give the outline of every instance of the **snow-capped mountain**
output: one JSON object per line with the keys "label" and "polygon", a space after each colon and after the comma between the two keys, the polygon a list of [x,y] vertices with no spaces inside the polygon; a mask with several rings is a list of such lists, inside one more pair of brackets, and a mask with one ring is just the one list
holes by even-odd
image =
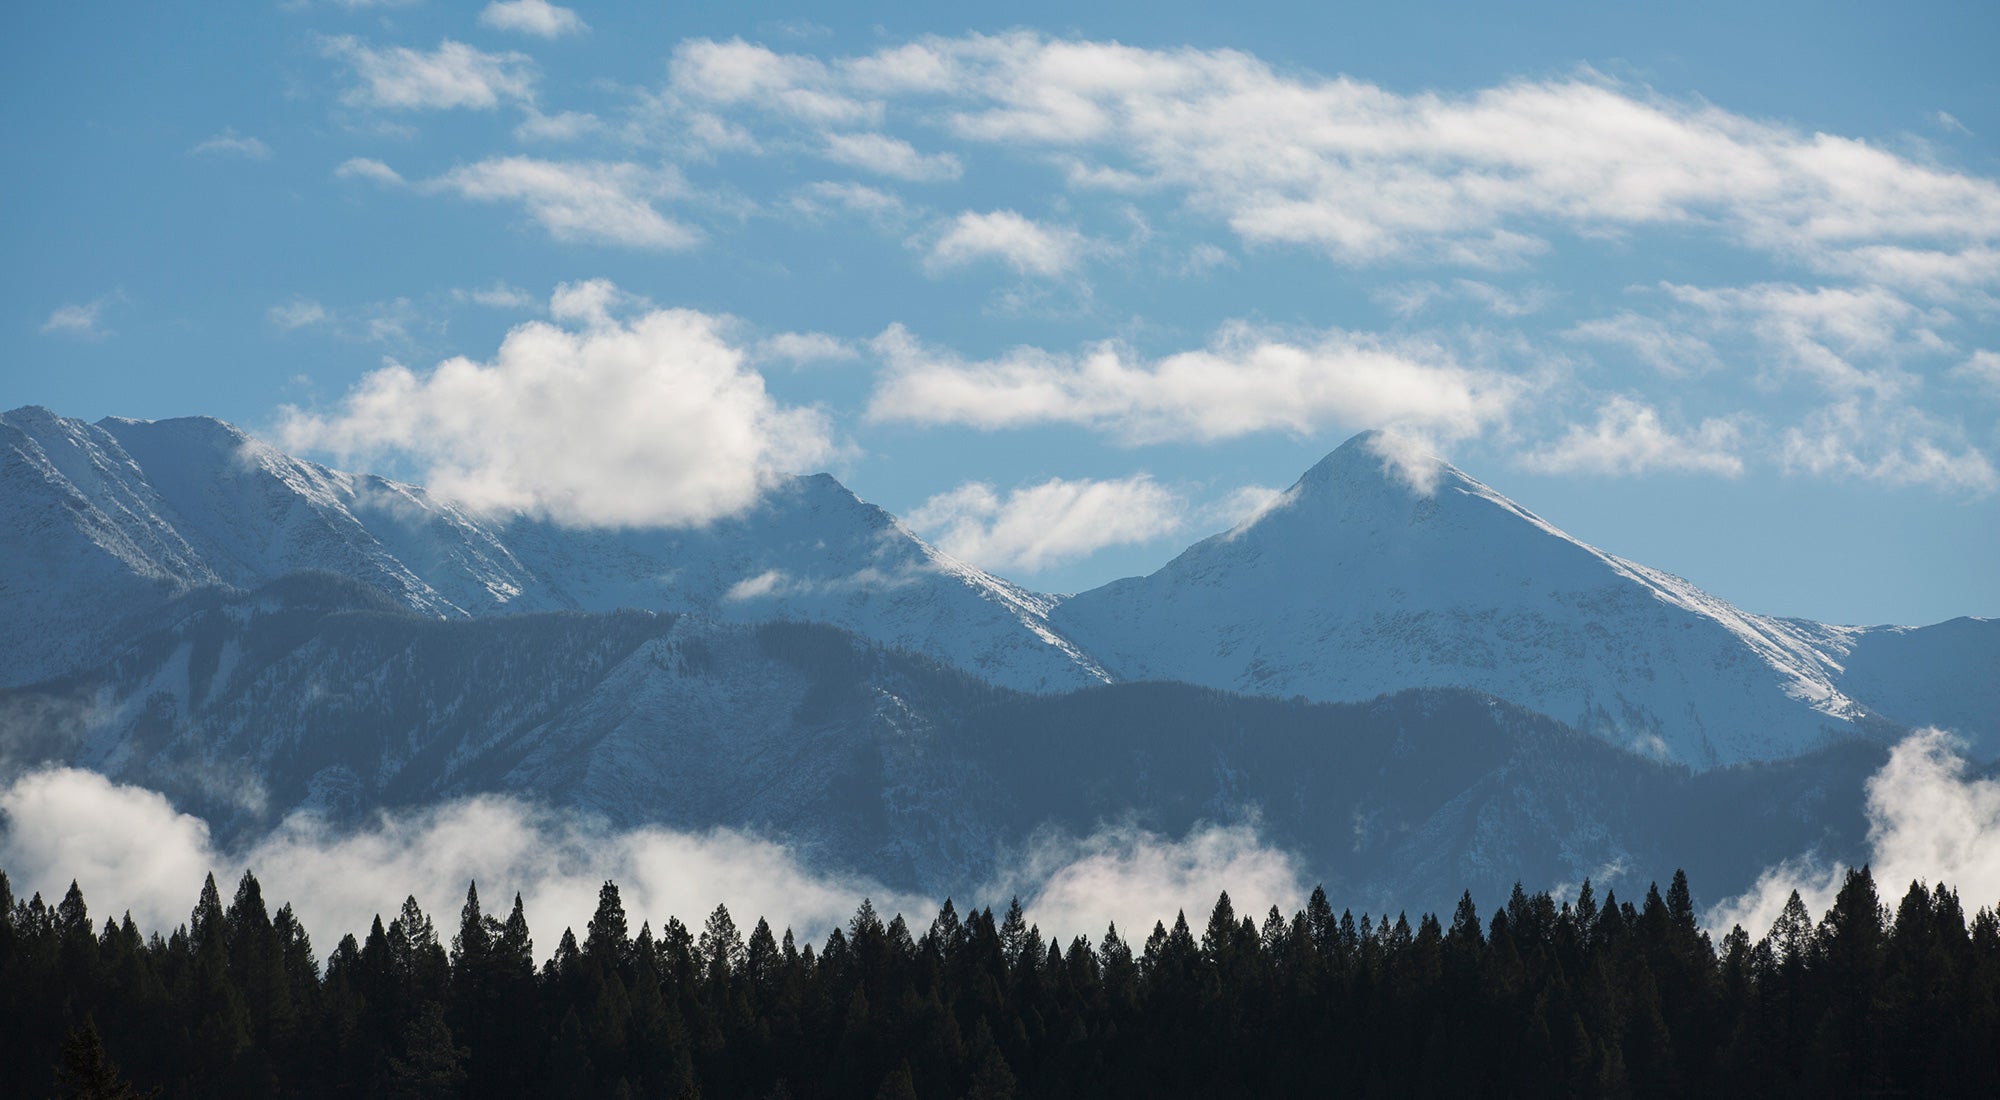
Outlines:
{"label": "snow-capped mountain", "polygon": [[1182,680],[1237,691],[1356,701],[1412,686],[1457,686],[1491,693],[1650,756],[1701,768],[1797,755],[1865,728],[1871,709],[1843,690],[1829,629],[1746,613],[1674,576],[1606,554],[1567,535],[1453,466],[1435,460],[1416,477],[1386,458],[1372,432],[1352,439],[1307,472],[1273,508],[1236,529],[1198,543],[1151,576],[1118,581],[1060,603],[1051,619],[1120,678]]}
{"label": "snow-capped mountain", "polygon": [[693,612],[733,621],[797,618],[831,623],[1025,690],[1063,690],[1105,680],[1101,669],[1046,624],[1048,600],[943,554],[825,475],[792,479],[775,487],[748,513],[695,530],[579,531],[520,516],[474,516],[416,486],[297,460],[216,419],[74,421],[32,406],[0,415],[0,547],[10,565],[0,571],[0,602],[20,627],[0,642],[0,683],[31,683],[74,667],[116,637],[132,617],[186,591],[219,584],[247,590],[300,570],[321,570],[363,581],[412,611],[442,617],[548,610],[629,608]]}
{"label": "snow-capped mountain", "polygon": [[1828,859],[1856,859],[1864,832],[1860,787],[1885,754],[1854,741],[1794,760],[1697,774],[1640,758],[1492,697],[1451,689],[1405,692],[1360,704],[1300,704],[1173,684],[1122,684],[1047,696],[1008,692],[941,664],[814,623],[733,624],[652,612],[554,613],[443,619],[411,613],[371,588],[328,574],[296,574],[257,591],[199,590],[160,610],[103,665],[50,684],[0,691],[0,712],[52,715],[40,744],[11,746],[18,761],[58,760],[160,791],[231,839],[255,836],[302,808],[339,829],[384,809],[424,807],[447,798],[499,791],[623,826],[736,827],[787,839],[823,868],[856,870],[900,888],[952,894],[992,881],[1000,858],[1051,832],[1081,838],[1109,824],[1181,837],[1201,824],[1256,820],[1263,840],[1293,854],[1352,905],[1445,907],[1468,886],[1481,898],[1501,898],[1515,880],[1551,884],[1591,876],[1622,891],[1682,864],[1709,890],[1741,890],[1771,861],[1812,849]]}

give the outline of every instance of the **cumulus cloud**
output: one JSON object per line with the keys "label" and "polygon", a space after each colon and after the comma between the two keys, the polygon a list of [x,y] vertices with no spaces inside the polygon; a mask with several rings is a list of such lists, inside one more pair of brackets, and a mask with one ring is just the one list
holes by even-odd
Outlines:
{"label": "cumulus cloud", "polygon": [[[1975,907],[2000,902],[2000,780],[1969,776],[1961,746],[1944,731],[1929,729],[1914,733],[1894,749],[1887,764],[1867,782],[1869,865],[1879,888],[1894,899],[1909,882],[1944,883],[1956,889]],[[1739,924],[1755,936],[1769,929],[1795,889],[1812,913],[1829,908],[1847,868],[1802,857],[1767,869],[1747,893],[1722,902],[1706,916],[1709,926],[1719,931]]]}
{"label": "cumulus cloud", "polygon": [[1746,466],[1738,453],[1743,443],[1741,429],[1730,420],[1706,419],[1689,432],[1676,433],[1662,423],[1656,409],[1629,397],[1615,396],[1602,404],[1593,425],[1572,424],[1558,441],[1524,455],[1519,462],[1526,468],[1543,472],[1622,476],[1664,471],[1712,474],[1731,478],[1741,476]]}
{"label": "cumulus cloud", "polygon": [[828,134],[824,153],[830,160],[853,167],[915,182],[939,181],[957,179],[963,174],[963,164],[952,154],[922,154],[907,141],[874,132]]}
{"label": "cumulus cloud", "polygon": [[1169,440],[1215,441],[1271,430],[1306,435],[1328,426],[1408,425],[1447,437],[1470,436],[1506,414],[1525,389],[1521,380],[1493,371],[1463,367],[1439,346],[1328,329],[1300,342],[1241,323],[1221,329],[1206,347],[1147,361],[1117,344],[1105,343],[1071,355],[1024,346],[994,360],[967,362],[947,352],[925,347],[899,325],[886,329],[873,344],[887,365],[867,408],[872,420],[965,425],[988,430],[1054,423],[1082,425],[1135,443]]}
{"label": "cumulus cloud", "polygon": [[191,153],[235,156],[256,160],[268,159],[272,152],[263,141],[251,136],[237,134],[233,128],[227,128],[222,132],[208,138],[192,147]]}
{"label": "cumulus cloud", "polygon": [[1293,855],[1263,844],[1254,823],[1202,825],[1178,840],[1130,825],[1104,828],[1081,840],[1052,833],[1040,835],[1010,861],[982,893],[989,897],[1020,896],[1025,910],[1048,937],[1099,936],[1111,921],[1137,950],[1157,920],[1171,924],[1176,913],[1186,911],[1190,924],[1199,929],[1221,892],[1228,891],[1237,914],[1258,919],[1273,905],[1288,915],[1302,909],[1309,890],[1303,869]]}
{"label": "cumulus cloud", "polygon": [[1088,556],[1106,547],[1143,543],[1182,529],[1188,506],[1180,496],[1142,474],[1130,478],[1109,480],[1054,478],[1002,494],[986,483],[971,482],[931,498],[904,518],[908,524],[950,554],[990,570],[1021,569],[1031,572]]}
{"label": "cumulus cloud", "polygon": [[983,213],[963,212],[950,222],[927,250],[926,264],[933,272],[953,269],[985,260],[996,260],[1025,275],[1059,276],[1074,267],[1090,243],[1080,233],[1067,227],[1046,225],[1008,209]]}
{"label": "cumulus cloud", "polygon": [[602,244],[651,250],[677,250],[694,247],[702,239],[696,229],[662,215],[651,203],[678,191],[679,177],[666,170],[649,170],[630,163],[552,161],[519,156],[493,158],[459,167],[425,184],[425,190],[450,193],[476,201],[517,203],[556,240]]}
{"label": "cumulus cloud", "polygon": [[[129,910],[142,929],[166,931],[187,921],[204,875],[213,872],[226,895],[245,870],[255,872],[271,905],[291,902],[323,956],[343,934],[362,935],[376,914],[390,915],[411,894],[449,937],[468,882],[477,881],[485,908],[503,914],[518,891],[541,957],[552,951],[563,929],[585,927],[604,879],[615,880],[633,925],[649,920],[657,930],[670,915],[696,925],[720,902],[747,928],[760,916],[816,942],[845,922],[865,896],[885,915],[901,912],[921,931],[940,902],[887,887],[864,875],[813,866],[783,840],[730,829],[689,832],[656,827],[616,829],[591,816],[498,796],[473,797],[422,810],[383,814],[359,829],[338,833],[310,814],[293,814],[263,837],[235,849],[220,848],[201,819],[178,812],[161,794],[75,769],[53,769],[22,776],[0,791],[0,861],[18,894],[38,891],[53,899],[75,878],[97,918]],[[1107,827],[1081,839],[1048,832],[999,860],[1000,872],[957,898],[961,908],[1019,897],[1047,935],[1098,935],[1114,919],[1127,938],[1142,942],[1152,923],[1185,908],[1197,922],[1224,888],[1251,915],[1275,904],[1288,913],[1301,906],[1307,890],[1295,858],[1262,842],[1253,823],[1199,826],[1180,840],[1130,826]]]}
{"label": "cumulus cloud", "polygon": [[342,101],[352,106],[395,110],[492,109],[505,103],[532,102],[537,75],[531,58],[516,52],[488,53],[459,42],[444,39],[436,50],[427,53],[400,46],[377,49],[352,36],[337,36],[324,41],[323,53],[346,64],[358,82],[342,94]]}
{"label": "cumulus cloud", "polygon": [[552,39],[584,32],[589,27],[574,10],[550,4],[545,0],[498,0],[485,6],[479,17],[479,23],[490,28]]}
{"label": "cumulus cloud", "polygon": [[773,478],[821,462],[835,450],[826,420],[817,410],[783,406],[770,396],[743,349],[730,341],[728,320],[688,310],[646,310],[626,322],[611,315],[623,297],[608,283],[597,281],[560,287],[550,309],[558,323],[530,322],[511,329],[490,363],[455,357],[422,374],[394,363],[366,375],[330,413],[287,408],[281,434],[287,446],[351,457],[394,454],[423,467],[430,488],[482,510],[520,511],[580,526],[698,525],[748,508]]}
{"label": "cumulus cloud", "polygon": [[545,114],[529,106],[524,109],[522,121],[513,129],[516,138],[523,141],[537,141],[556,142],[572,141],[601,129],[603,124],[595,115],[586,112],[562,111],[552,114]]}
{"label": "cumulus cloud", "polygon": [[840,89],[841,79],[818,59],[799,55],[781,55],[764,47],[736,40],[721,43],[700,38],[677,45],[670,62],[671,83],[678,94],[689,99],[710,104],[751,106],[793,119],[821,125],[872,124],[881,118],[881,104]]}

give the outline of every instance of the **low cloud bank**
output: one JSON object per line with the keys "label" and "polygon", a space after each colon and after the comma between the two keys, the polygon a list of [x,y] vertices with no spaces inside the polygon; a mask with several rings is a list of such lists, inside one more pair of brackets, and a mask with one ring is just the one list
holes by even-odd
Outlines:
{"label": "low cloud bank", "polygon": [[[267,836],[238,851],[219,849],[201,819],[179,812],[162,794],[66,767],[27,774],[0,791],[0,861],[18,897],[37,890],[52,904],[75,878],[97,922],[129,910],[142,929],[167,931],[187,921],[204,875],[213,871],[226,899],[246,869],[256,873],[270,905],[291,902],[323,956],[349,931],[360,936],[377,913],[390,916],[411,893],[447,936],[454,930],[468,880],[477,880],[485,909],[502,913],[519,892],[541,956],[552,950],[565,927],[583,929],[604,879],[616,880],[633,925],[649,919],[657,930],[670,914],[695,927],[720,902],[746,927],[760,916],[815,943],[848,919],[865,896],[886,916],[901,912],[920,935],[941,901],[892,889],[864,875],[815,869],[783,843],[737,830],[614,829],[583,814],[540,808],[506,797],[475,797],[408,814],[385,814],[363,829],[338,834],[312,815],[294,814]],[[1099,936],[1113,919],[1125,937],[1141,942],[1154,923],[1185,909],[1198,926],[1222,889],[1230,890],[1239,912],[1260,916],[1273,903],[1288,913],[1302,906],[1307,889],[1293,856],[1262,844],[1255,824],[1200,826],[1179,840],[1129,826],[1105,828],[1084,839],[1045,833],[1002,859],[993,880],[957,898],[959,907],[1003,905],[1016,894],[1048,937]]]}
{"label": "low cloud bank", "polygon": [[[1912,734],[1894,749],[1889,760],[1866,786],[1871,871],[1885,902],[1892,906],[1912,881],[1942,883],[1957,890],[1968,912],[2000,902],[2000,779],[1969,776],[1960,743],[1943,730],[1925,729]],[[1748,892],[1720,904],[1708,913],[1707,924],[1718,931],[1740,924],[1755,937],[1769,930],[1794,889],[1812,914],[1824,913],[1830,906],[1848,867],[1803,857],[1767,869]]]}

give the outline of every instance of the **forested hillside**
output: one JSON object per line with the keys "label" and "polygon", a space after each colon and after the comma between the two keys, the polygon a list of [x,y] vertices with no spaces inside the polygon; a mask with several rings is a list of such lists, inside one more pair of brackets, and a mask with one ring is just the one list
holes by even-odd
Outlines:
{"label": "forested hillside", "polygon": [[538,951],[518,899],[500,920],[469,890],[454,933],[408,901],[394,919],[341,939],[321,961],[288,905],[271,915],[255,877],[246,874],[226,906],[211,876],[185,926],[147,939],[129,919],[95,925],[76,886],[57,904],[13,901],[0,874],[0,1093],[115,1096],[118,1080],[171,1097],[348,1096],[1006,1097],[1011,1096],[1994,1096],[2000,1088],[2000,920],[1989,907],[1972,914],[1948,886],[1912,883],[1891,912],[1862,868],[1816,924],[1797,896],[1762,940],[1735,928],[1717,944],[1698,927],[1685,875],[1635,903],[1583,887],[1573,900],[1515,890],[1503,907],[1482,915],[1468,894],[1449,918],[1336,913],[1322,890],[1298,913],[1238,914],[1225,893],[1207,916],[1062,943],[1045,937],[1020,911],[943,909],[920,930],[863,902],[848,924],[815,945],[757,920],[748,932],[721,906],[697,930],[674,920],[633,930],[615,883],[605,882],[588,927]]}

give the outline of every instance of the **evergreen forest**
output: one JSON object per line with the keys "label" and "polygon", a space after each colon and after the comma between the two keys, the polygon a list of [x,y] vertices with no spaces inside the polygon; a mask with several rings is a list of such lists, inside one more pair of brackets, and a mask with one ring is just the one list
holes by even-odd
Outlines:
{"label": "evergreen forest", "polygon": [[920,930],[863,902],[848,923],[815,945],[759,921],[747,932],[720,906],[700,926],[632,927],[615,884],[607,882],[582,937],[566,929],[541,965],[519,900],[489,911],[471,887],[454,927],[442,928],[414,902],[319,956],[289,904],[271,912],[255,877],[246,873],[227,904],[211,875],[184,927],[146,937],[128,916],[95,925],[75,884],[57,904],[15,899],[0,873],[0,1095],[23,1097],[1080,1097],[1165,1096],[2000,1097],[2000,919],[1990,907],[1969,916],[1951,888],[1914,883],[1889,906],[1866,868],[1850,872],[1831,908],[1816,921],[1796,894],[1761,940],[1736,927],[1716,943],[1699,926],[1685,875],[1631,903],[1585,885],[1572,900],[1521,891],[1485,915],[1467,894],[1446,921],[1336,913],[1320,890],[1301,912],[1238,913],[1225,893],[1202,922],[1178,916],[1131,940],[1114,927],[1098,940],[1047,941],[1020,909],[943,909]]}

